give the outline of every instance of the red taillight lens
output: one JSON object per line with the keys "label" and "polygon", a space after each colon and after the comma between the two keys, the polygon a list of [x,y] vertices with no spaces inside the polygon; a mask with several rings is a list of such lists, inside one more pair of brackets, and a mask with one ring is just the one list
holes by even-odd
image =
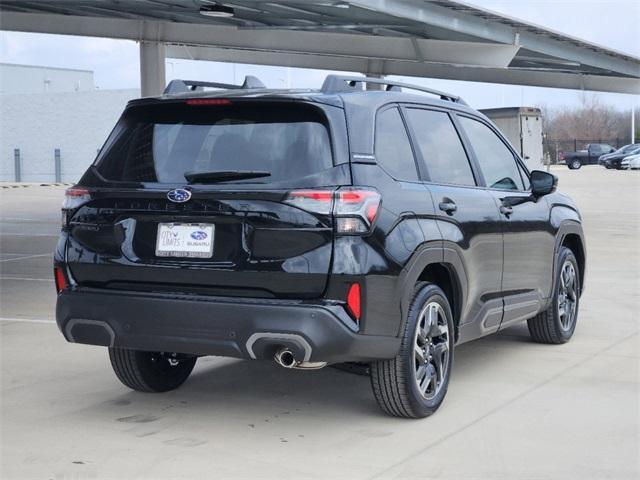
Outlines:
{"label": "red taillight lens", "polygon": [[284,202],[290,204],[305,210],[326,215],[331,214],[334,195],[333,191],[320,189],[316,190],[297,190],[290,192]]}
{"label": "red taillight lens", "polygon": [[57,293],[60,293],[68,287],[68,282],[65,274],[63,268],[59,266],[54,266],[54,276],[56,288]]}
{"label": "red taillight lens", "polygon": [[190,99],[186,100],[186,104],[192,106],[220,105],[229,105],[233,102],[227,99],[209,98],[205,98],[201,99]]}
{"label": "red taillight lens", "polygon": [[353,283],[349,288],[347,295],[347,308],[350,314],[359,322],[361,315],[361,289],[359,283]]}

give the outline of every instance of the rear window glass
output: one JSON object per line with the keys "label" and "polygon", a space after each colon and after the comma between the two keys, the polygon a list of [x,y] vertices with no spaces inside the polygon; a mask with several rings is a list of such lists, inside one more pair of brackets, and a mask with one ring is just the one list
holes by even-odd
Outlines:
{"label": "rear window glass", "polygon": [[172,183],[185,183],[185,173],[232,171],[258,171],[271,173],[268,177],[234,180],[245,183],[270,183],[312,175],[333,167],[330,137],[322,115],[312,107],[277,104],[212,106],[180,104],[134,107],[124,114],[97,160],[96,167],[102,176],[111,181]]}

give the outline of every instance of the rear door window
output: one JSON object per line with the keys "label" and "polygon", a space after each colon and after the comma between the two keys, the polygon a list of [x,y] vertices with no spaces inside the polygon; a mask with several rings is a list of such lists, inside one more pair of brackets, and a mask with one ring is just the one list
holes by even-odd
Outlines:
{"label": "rear door window", "polygon": [[398,180],[411,181],[417,181],[418,178],[414,156],[406,129],[400,114],[398,108],[390,108],[378,114],[376,122],[375,141],[375,153],[377,163],[388,173],[394,178]]}
{"label": "rear door window", "polygon": [[475,186],[476,184],[470,164],[460,138],[451,119],[447,113],[439,111],[409,108],[407,112],[412,131],[415,135],[420,155],[431,182]]}
{"label": "rear door window", "polygon": [[185,183],[185,173],[233,171],[253,171],[270,172],[267,177],[238,181],[254,183],[272,183],[306,177],[333,167],[331,143],[327,124],[321,113],[308,106],[254,104],[213,106],[178,104],[135,106],[124,114],[95,165],[102,176],[112,181],[173,183]]}
{"label": "rear door window", "polygon": [[523,182],[513,153],[490,127],[479,121],[468,117],[459,116],[459,120],[471,144],[481,171],[485,179],[487,187],[502,190],[524,190]]}

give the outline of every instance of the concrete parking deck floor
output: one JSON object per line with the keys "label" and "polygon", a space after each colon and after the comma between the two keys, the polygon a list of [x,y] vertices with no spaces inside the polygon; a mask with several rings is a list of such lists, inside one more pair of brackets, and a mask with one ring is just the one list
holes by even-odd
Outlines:
{"label": "concrete parking deck floor", "polygon": [[573,196],[583,211],[588,243],[587,288],[582,300],[579,323],[573,341],[560,347],[531,343],[525,324],[459,347],[448,396],[441,410],[429,419],[414,421],[386,417],[379,411],[371,393],[368,379],[329,368],[314,372],[286,371],[269,363],[210,358],[201,358],[191,379],[178,391],[158,395],[129,392],[112,374],[105,348],[66,344],[53,322],[55,298],[50,254],[55,243],[63,187],[41,187],[1,190],[0,258],[1,410],[1,478],[286,478],[599,479],[638,479],[640,474],[640,323],[640,172],[608,171],[595,166],[575,171],[557,168],[561,189]]}

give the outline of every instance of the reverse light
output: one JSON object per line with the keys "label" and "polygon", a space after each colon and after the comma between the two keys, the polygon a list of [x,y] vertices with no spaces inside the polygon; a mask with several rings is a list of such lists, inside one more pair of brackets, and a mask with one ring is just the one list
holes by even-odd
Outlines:
{"label": "reverse light", "polygon": [[359,283],[352,283],[348,289],[347,298],[347,309],[357,322],[359,321],[361,316],[361,289]]}
{"label": "reverse light", "polygon": [[54,277],[56,289],[57,293],[60,293],[68,287],[68,282],[66,276],[62,267],[58,266],[54,266]]}

